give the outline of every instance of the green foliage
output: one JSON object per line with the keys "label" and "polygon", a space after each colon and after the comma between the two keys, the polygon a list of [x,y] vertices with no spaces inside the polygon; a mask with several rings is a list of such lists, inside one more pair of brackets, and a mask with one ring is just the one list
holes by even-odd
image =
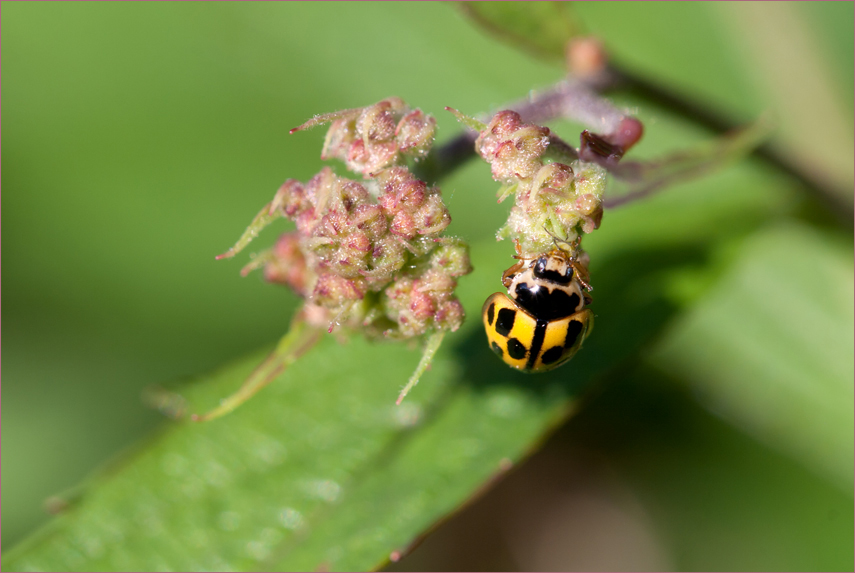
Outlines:
{"label": "green foliage", "polygon": [[[68,497],[70,507],[37,534],[3,556],[3,569],[365,569],[381,565],[478,492],[510,463],[517,464],[597,386],[613,393],[638,379],[619,415],[590,410],[587,428],[599,435],[614,431],[635,457],[621,478],[641,491],[657,528],[671,543],[676,568],[851,569],[852,491],[852,235],[826,214],[815,192],[753,160],[610,212],[585,246],[590,253],[596,328],[569,366],[537,378],[509,371],[486,347],[477,312],[511,261],[512,246],[492,240],[505,215],[486,165],[474,163],[441,184],[454,221],[449,231],[471,240],[475,272],[461,280],[460,295],[469,316],[462,330],[447,335],[430,370],[398,409],[394,399],[418,362],[419,348],[327,337],[262,392],[230,415],[206,424],[164,422],[142,408],[138,396],[145,385],[232,364],[183,385],[195,411],[205,411],[234,390],[266,353],[253,350],[283,335],[296,299],[279,288],[237,277],[238,265],[213,261],[286,177],[304,180],[319,169],[320,133],[288,137],[285,132],[318,112],[363,105],[395,93],[439,118],[441,141],[458,130],[444,106],[476,112],[551,82],[561,73],[480,35],[450,6],[425,4],[25,4],[4,4],[4,359],[4,540],[7,549],[38,522],[38,500],[74,484],[94,466],[159,423],[161,431]],[[720,13],[735,6],[593,3],[579,5],[578,15],[621,59],[654,77],[728,106],[739,118],[756,118],[772,93],[802,97],[763,73],[730,42],[740,30]],[[711,137],[651,102],[625,99],[648,129],[632,158],[662,156]],[[650,390],[690,391],[736,429],[722,439],[698,415]],[[688,436],[659,436],[672,454],[667,464],[649,432],[634,433],[630,417],[650,428],[667,416],[687,419]],[[743,567],[721,559],[733,536],[758,536],[766,554],[744,553]],[[805,54],[809,61],[851,71],[851,49]],[[818,117],[851,124],[851,109],[826,109]],[[852,101],[851,75],[849,82],[828,81],[842,101]],[[798,79],[820,65],[788,69],[802,90],[818,85]],[[827,154],[852,147],[828,131]],[[778,519],[794,499],[800,500],[789,529]],[[853,44],[838,32],[828,45]],[[810,507],[841,516],[820,520]],[[555,131],[571,140],[575,132],[560,124]],[[557,35],[544,34],[554,55]]]}
{"label": "green foliage", "polygon": [[850,327],[853,321],[853,268],[849,248],[805,226],[789,224],[760,230],[741,243],[734,259],[714,290],[697,302],[661,341],[650,359],[661,369],[689,381],[709,407],[757,439],[800,460],[843,490],[850,489],[853,481],[853,413],[853,363],[846,358],[855,343]]}
{"label": "green foliage", "polygon": [[536,55],[562,63],[565,57],[565,48],[567,41],[583,33],[583,27],[570,2],[539,1],[526,3],[516,2],[488,1],[484,2],[459,2],[458,7],[485,29],[502,39]]}
{"label": "green foliage", "polygon": [[[466,381],[469,368],[501,369],[482,353],[462,369],[459,355],[441,353],[421,386],[400,408],[393,404],[399,385],[408,378],[418,354],[393,345],[369,344],[357,338],[342,346],[329,336],[261,395],[225,418],[205,424],[186,423],[167,430],[119,468],[95,480],[81,501],[21,552],[4,559],[4,568],[15,570],[98,569],[256,570],[261,569],[308,570],[362,570],[377,566],[395,548],[403,550],[417,536],[497,473],[509,457],[519,459],[543,430],[562,413],[567,390],[555,383],[538,385],[538,395],[508,382],[478,389]],[[240,382],[264,356],[257,353],[193,384],[186,392],[195,405],[214,402]]]}

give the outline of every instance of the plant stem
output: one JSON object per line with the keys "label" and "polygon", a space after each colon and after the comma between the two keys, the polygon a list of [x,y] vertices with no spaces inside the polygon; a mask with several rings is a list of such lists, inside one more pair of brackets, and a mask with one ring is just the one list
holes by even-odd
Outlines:
{"label": "plant stem", "polygon": [[[719,133],[729,132],[739,127],[720,113],[717,113],[712,106],[707,106],[652,82],[644,78],[617,66],[609,65],[608,74],[610,81],[603,82],[599,91],[603,93],[623,93],[649,101],[713,131]],[[755,148],[751,154],[793,178],[815,195],[835,214],[840,221],[851,227],[854,223],[848,214],[852,208],[830,185],[828,181],[802,169],[788,161],[775,147],[773,143],[767,142]]]}
{"label": "plant stem", "polygon": [[[718,134],[728,133],[738,129],[739,125],[717,112],[711,107],[655,84],[630,72],[610,64],[603,72],[587,81],[576,79],[563,80],[544,90],[533,93],[528,97],[501,108],[517,111],[525,122],[543,124],[561,118],[577,120],[596,131],[608,133],[623,114],[603,98],[602,94],[628,94],[661,106]],[[771,143],[767,142],[753,149],[752,154],[771,166],[795,179],[822,202],[842,224],[852,228],[853,222],[849,217],[852,206],[823,179],[805,171],[782,156]],[[478,134],[468,130],[447,143],[434,149],[421,170],[429,180],[437,181],[447,176],[475,155],[474,146]],[[487,116],[478,116],[483,121],[489,121]]]}
{"label": "plant stem", "polygon": [[405,387],[401,391],[396,401],[396,405],[399,405],[412,388],[416,385],[430,364],[435,354],[439,348],[446,332],[442,330],[437,330],[428,336],[424,351],[418,366]]}
{"label": "plant stem", "polygon": [[193,414],[190,420],[198,422],[206,422],[222,416],[234,410],[274,380],[283,370],[294,362],[320,339],[320,330],[307,324],[298,317],[292,323],[288,333],[281,338],[277,346],[264,362],[258,366],[237,391],[230,396],[222,400],[219,406],[202,415]]}

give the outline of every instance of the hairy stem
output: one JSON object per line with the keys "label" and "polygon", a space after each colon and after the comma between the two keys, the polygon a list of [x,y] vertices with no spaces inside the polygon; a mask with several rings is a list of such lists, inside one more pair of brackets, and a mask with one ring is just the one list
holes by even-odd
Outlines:
{"label": "hairy stem", "polygon": [[430,364],[435,354],[439,348],[446,332],[442,330],[437,330],[428,336],[423,354],[419,363],[415,371],[406,385],[401,391],[396,401],[396,405],[400,405],[403,400],[409,392],[418,382]]}
{"label": "hairy stem", "polygon": [[288,333],[282,338],[276,347],[260,366],[259,365],[236,392],[222,400],[219,406],[202,415],[195,414],[191,415],[191,420],[197,422],[203,422],[212,420],[231,412],[277,378],[279,374],[313,346],[320,339],[320,330],[307,324],[299,318],[293,321]]}

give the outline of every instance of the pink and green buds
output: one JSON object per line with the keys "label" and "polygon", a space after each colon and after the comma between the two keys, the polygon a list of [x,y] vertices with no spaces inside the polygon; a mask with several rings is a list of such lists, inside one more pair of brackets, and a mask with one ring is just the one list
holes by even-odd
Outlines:
{"label": "pink and green buds", "polygon": [[322,159],[340,159],[350,171],[370,177],[391,166],[402,164],[408,158],[417,160],[426,156],[433,144],[436,124],[435,119],[419,110],[412,110],[400,98],[392,97],[367,107],[351,109],[317,116],[290,132],[294,132],[331,122],[321,155]]}
{"label": "pink and green buds", "polygon": [[464,317],[463,308],[454,295],[457,278],[471,271],[466,243],[441,236],[451,219],[438,188],[415,177],[406,165],[406,158],[419,159],[427,154],[433,142],[435,119],[419,110],[412,110],[398,98],[390,98],[370,106],[318,116],[293,131],[331,122],[321,157],[341,159],[349,169],[363,176],[361,181],[338,176],[327,166],[305,184],[292,179],[285,182],[226,256],[233,256],[275,218],[288,218],[296,224],[296,231],[284,234],[275,245],[244,268],[245,273],[263,266],[266,280],[291,287],[313,310],[304,314],[312,323],[333,326],[338,323],[373,336],[407,338],[438,330],[457,330]]}
{"label": "pink and green buds", "polygon": [[411,173],[406,163],[426,157],[434,141],[435,119],[393,97],[366,107],[317,116],[291,132],[330,122],[321,157],[340,159],[350,171],[362,176],[360,181],[341,177],[327,166],[305,183],[288,179],[252,221],[235,245],[217,259],[233,257],[276,218],[291,219],[297,230],[283,234],[272,248],[260,254],[241,271],[243,275],[262,267],[266,281],[287,286],[304,299],[303,307],[276,349],[237,392],[212,411],[192,419],[209,420],[229,412],[269,383],[282,369],[313,345],[322,327],[331,332],[336,325],[373,337],[410,338],[425,335],[426,342],[421,361],[397,399],[399,404],[427,368],[447,331],[458,330],[464,318],[464,309],[454,293],[458,278],[472,271],[466,242],[441,236],[451,219],[438,187],[426,183]]}
{"label": "pink and green buds", "polygon": [[548,128],[524,122],[516,111],[504,110],[495,114],[488,124],[482,124],[457,112],[458,119],[480,132],[474,146],[476,152],[490,164],[493,178],[503,184],[498,193],[500,202],[513,194],[516,198],[506,223],[497,234],[497,238],[515,240],[526,255],[550,251],[556,239],[568,243],[576,241],[582,234],[591,232],[599,227],[603,215],[602,198],[606,183],[606,169],[595,161],[580,159],[579,152],[551,134]]}

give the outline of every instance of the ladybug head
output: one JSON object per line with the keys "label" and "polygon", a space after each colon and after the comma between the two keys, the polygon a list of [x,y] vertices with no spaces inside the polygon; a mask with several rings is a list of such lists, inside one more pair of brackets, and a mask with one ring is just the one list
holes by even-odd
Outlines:
{"label": "ladybug head", "polygon": [[555,256],[541,256],[535,262],[532,268],[533,276],[546,281],[561,284],[568,284],[572,281],[574,273],[572,265],[563,259]]}

